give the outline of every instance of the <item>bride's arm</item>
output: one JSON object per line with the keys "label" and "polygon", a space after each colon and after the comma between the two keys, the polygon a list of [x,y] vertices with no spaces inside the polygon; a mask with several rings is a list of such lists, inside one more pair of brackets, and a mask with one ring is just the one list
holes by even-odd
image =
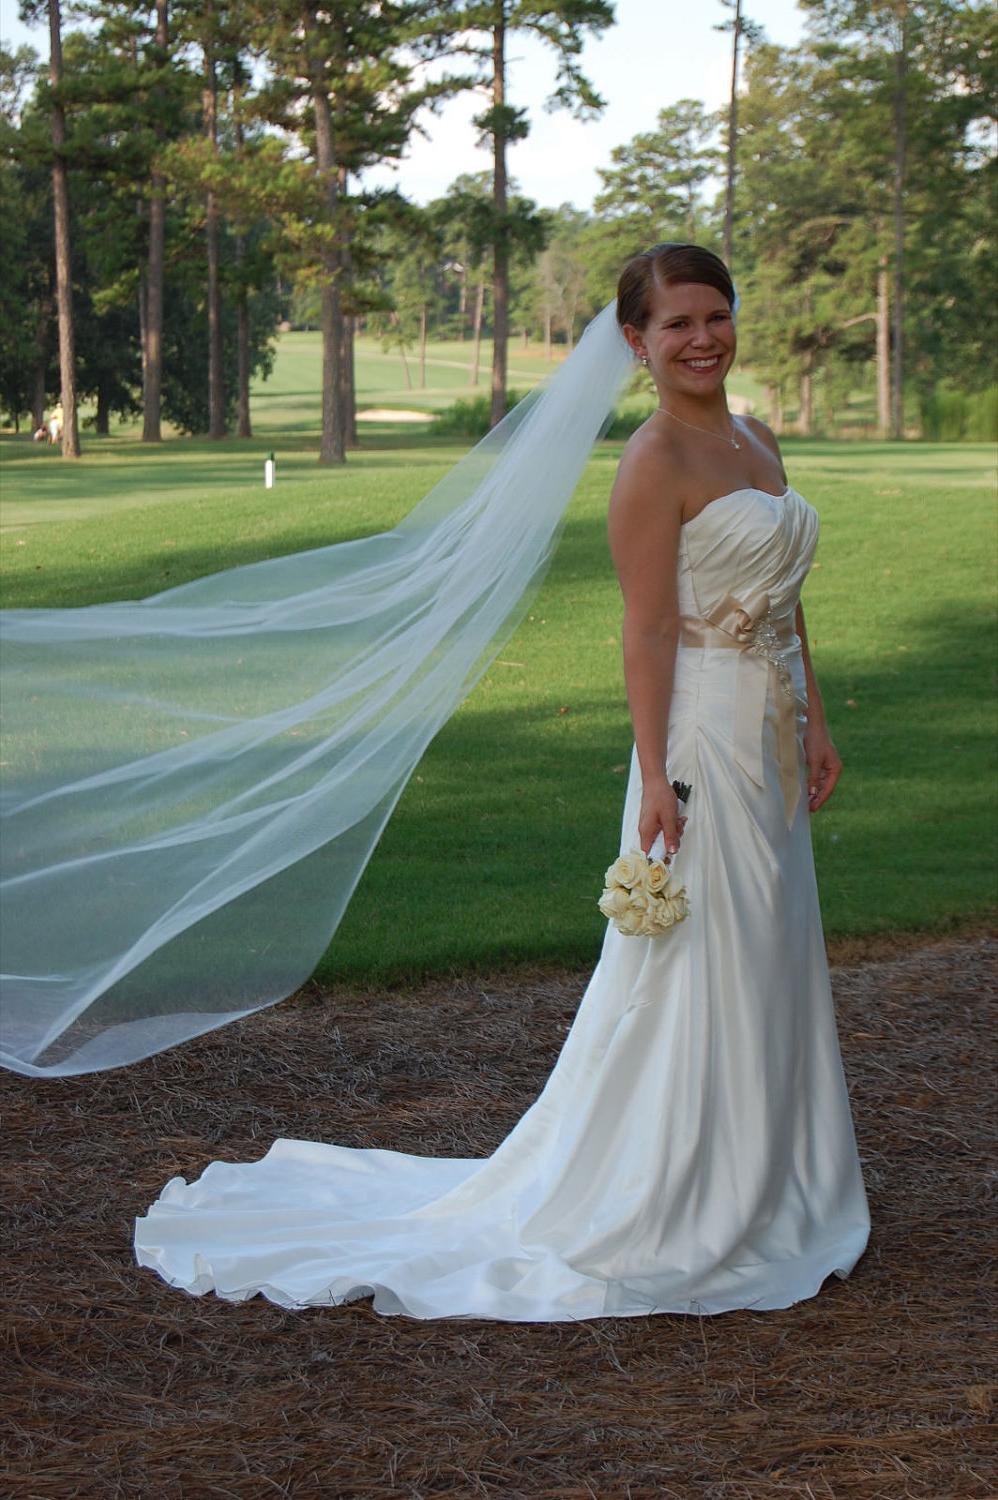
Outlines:
{"label": "bride's arm", "polygon": [[828,732],[824,707],[811,659],[802,603],[798,603],[795,614],[795,628],[801,641],[808,704],[804,746],[808,772],[809,811],[817,811],[831,795],[842,771],[842,762]]}
{"label": "bride's arm", "polygon": [[666,775],[667,733],[679,630],[677,573],[680,519],[680,505],[669,500],[661,466],[652,447],[634,440],[622,457],[610,499],[608,526],[610,546],[624,601],[623,652],[625,681],[642,783],[642,802],[639,824],[640,847],[647,853],[661,828],[668,854],[677,851],[686,818],[678,816],[678,801]]}

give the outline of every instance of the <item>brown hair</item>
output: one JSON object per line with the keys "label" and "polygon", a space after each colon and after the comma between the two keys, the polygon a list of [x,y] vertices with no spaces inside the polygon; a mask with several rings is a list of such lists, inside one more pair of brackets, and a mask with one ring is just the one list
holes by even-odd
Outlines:
{"label": "brown hair", "polygon": [[713,252],[695,244],[678,242],[663,242],[633,257],[625,266],[618,281],[616,314],[619,327],[629,324],[642,331],[650,317],[652,292],[656,284],[700,283],[715,287],[733,306],[735,294],[733,282],[724,262]]}

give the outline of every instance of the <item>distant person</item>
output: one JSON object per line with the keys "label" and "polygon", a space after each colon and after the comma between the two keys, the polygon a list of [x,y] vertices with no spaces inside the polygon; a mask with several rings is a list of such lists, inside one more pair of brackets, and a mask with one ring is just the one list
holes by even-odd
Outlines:
{"label": "distant person", "polygon": [[49,415],[47,424],[50,445],[60,444],[62,439],[64,420],[63,404],[59,402],[52,409]]}

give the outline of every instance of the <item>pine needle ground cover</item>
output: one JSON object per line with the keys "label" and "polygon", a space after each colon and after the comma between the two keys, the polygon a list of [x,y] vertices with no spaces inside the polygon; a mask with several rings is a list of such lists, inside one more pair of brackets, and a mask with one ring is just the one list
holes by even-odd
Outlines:
{"label": "pine needle ground cover", "polygon": [[[825,926],[830,941],[894,932],[956,930],[995,911],[995,522],[989,449],[983,445],[822,443],[789,438],[782,444],[790,480],[819,510],[822,534],[803,598],[818,676],[845,773],[830,803],[811,819]],[[385,980],[524,962],[591,963],[604,926],[596,907],[602,872],[616,851],[630,740],[620,656],[620,600],[605,541],[605,505],[621,445],[608,442],[596,451],[570,508],[555,563],[521,626],[418,766],[319,971],[323,979]],[[125,436],[95,443],[75,467],[24,440],[7,443],[0,557],[7,606],[74,605],[146,595],[218,569],[384,529],[404,514],[463,451],[426,433],[375,426],[343,469],[320,469],[311,438],[284,435],[275,490],[262,489],[262,465],[273,439],[222,445],[181,439],[151,450]]]}
{"label": "pine needle ground cover", "polygon": [[585,973],[447,979],[400,993],[309,989],[294,1000],[136,1066],[82,1079],[35,1081],[0,1075],[5,1131],[4,1494],[38,1500],[476,1500],[992,1500],[998,1486],[994,1465],[994,1371],[985,1331],[993,1325],[988,1120],[976,1082],[993,1033],[996,943],[984,937],[940,942],[877,961],[832,968],[832,985],[873,1228],[869,1247],[846,1282],[829,1276],[817,1296],[777,1312],[739,1311],[704,1319],[667,1315],[543,1325],[378,1317],[368,1302],[290,1313],[259,1299],[237,1305],[175,1291],[132,1262],[131,1227],[172,1176],[198,1177],[211,1159],[257,1160],[279,1136],[442,1155],[487,1156],[536,1097],[552,1067],[585,985]]}

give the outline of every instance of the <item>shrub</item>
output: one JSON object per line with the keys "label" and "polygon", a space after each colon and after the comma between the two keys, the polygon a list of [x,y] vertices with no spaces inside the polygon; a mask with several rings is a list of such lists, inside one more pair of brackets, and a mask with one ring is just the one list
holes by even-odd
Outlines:
{"label": "shrub", "polygon": [[998,440],[998,385],[994,385],[977,393],[967,393],[940,386],[920,400],[923,439],[933,441],[968,441],[991,442]]}
{"label": "shrub", "polygon": [[650,409],[637,409],[629,407],[621,411],[615,409],[603,434],[604,438],[625,440],[631,436],[648,418],[651,413]]}
{"label": "shrub", "polygon": [[[478,438],[484,436],[489,430],[491,410],[491,393],[459,400],[441,412],[434,426],[434,433]],[[507,413],[522,399],[525,393],[513,390],[507,390],[505,409]]]}

